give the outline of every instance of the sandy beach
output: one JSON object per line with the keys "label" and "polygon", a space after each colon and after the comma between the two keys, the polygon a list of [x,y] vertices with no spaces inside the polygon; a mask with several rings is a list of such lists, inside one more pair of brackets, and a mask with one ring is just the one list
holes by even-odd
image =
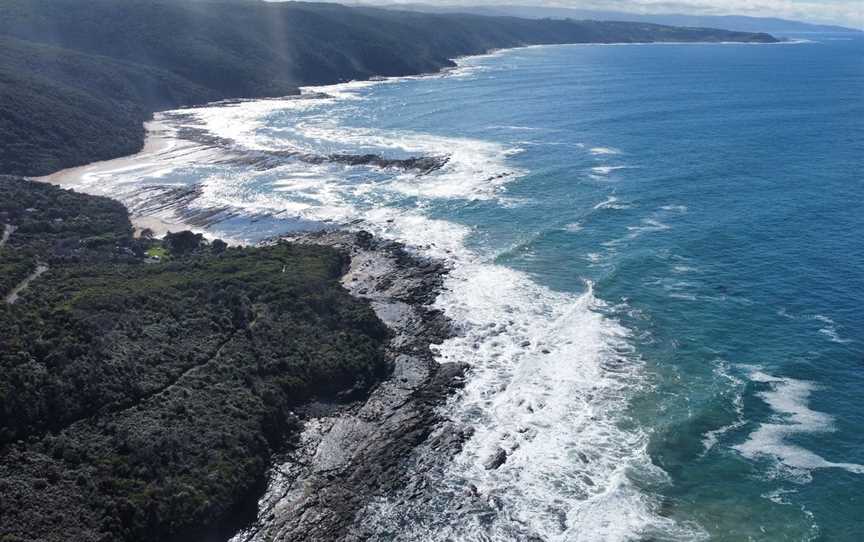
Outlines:
{"label": "sandy beach", "polygon": [[[109,160],[95,162],[81,166],[64,169],[48,175],[31,178],[36,181],[54,184],[63,188],[89,194],[111,197],[116,196],[99,181],[105,176],[134,169],[148,170],[146,165],[161,156],[177,150],[182,144],[174,135],[173,130],[165,123],[159,119],[157,114],[155,119],[144,124],[146,133],[144,146],[139,153]],[[130,212],[130,219],[136,230],[136,235],[147,228],[160,237],[169,232],[192,228],[180,221],[152,215],[142,215]]]}

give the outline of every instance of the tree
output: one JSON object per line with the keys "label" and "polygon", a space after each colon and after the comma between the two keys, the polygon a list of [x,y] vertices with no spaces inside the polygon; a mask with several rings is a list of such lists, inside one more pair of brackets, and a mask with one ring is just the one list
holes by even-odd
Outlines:
{"label": "tree", "polygon": [[181,255],[196,251],[207,243],[202,234],[198,234],[187,230],[176,233],[169,232],[165,237],[164,242],[165,246],[172,254]]}
{"label": "tree", "polygon": [[228,247],[227,243],[220,239],[215,239],[211,244],[211,249],[214,253],[219,254],[223,253]]}

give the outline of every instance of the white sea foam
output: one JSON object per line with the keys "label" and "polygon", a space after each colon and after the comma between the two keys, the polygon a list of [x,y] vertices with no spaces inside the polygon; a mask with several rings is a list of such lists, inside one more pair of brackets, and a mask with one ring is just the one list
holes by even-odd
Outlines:
{"label": "white sea foam", "polygon": [[[229,107],[201,108],[189,111],[212,133],[232,140],[249,149],[298,151],[316,154],[330,154],[334,152],[375,152],[387,157],[414,156],[447,157],[447,163],[433,175],[419,176],[415,173],[392,173],[386,188],[404,195],[437,198],[485,199],[494,198],[505,184],[520,177],[524,172],[506,164],[506,157],[522,152],[523,149],[475,139],[447,137],[407,131],[352,127],[342,125],[329,115],[306,115],[277,137],[272,136],[272,129],[265,134],[260,133],[268,116],[289,108],[320,106],[321,100],[269,100],[260,105],[255,102],[244,102]],[[339,85],[324,88],[328,95],[334,95],[341,99],[377,83],[365,82]]]}
{"label": "white sea foam", "polygon": [[621,151],[618,149],[610,147],[594,147],[589,150],[591,154],[599,156],[600,155],[614,155],[621,154]]}
{"label": "white sea foam", "polygon": [[781,307],[777,312],[778,315],[789,319],[796,319],[796,317],[788,312],[785,307]]}
{"label": "white sea foam", "polygon": [[327,180],[319,178],[315,179],[307,177],[281,179],[274,182],[273,185],[280,188],[275,189],[280,190],[296,192],[306,191],[312,189],[317,189],[321,188],[322,182],[326,184]]}
{"label": "white sea foam", "polygon": [[[476,174],[485,178],[511,171],[504,162],[505,157],[522,151],[517,148],[510,148],[496,143],[474,139],[438,136],[422,133],[400,130],[389,131],[370,128],[345,127],[329,119],[316,120],[312,122],[307,121],[298,125],[297,130],[303,137],[320,143],[325,142],[339,150],[350,150],[358,148],[376,149],[388,153],[400,152],[404,155],[419,156],[446,156],[458,167],[466,168],[462,172],[468,175]],[[445,165],[444,173],[448,172]]]}
{"label": "white sea foam", "polygon": [[246,101],[186,109],[170,113],[180,113],[194,116],[206,131],[218,137],[228,139],[247,149],[266,150],[299,150],[290,146],[290,141],[280,137],[269,137],[258,133],[268,126],[270,116],[280,112],[309,110],[327,103],[332,103],[335,98],[330,100],[302,99],[281,99]]}
{"label": "white sea foam", "polygon": [[840,468],[853,473],[864,474],[864,465],[840,462],[832,462],[801,446],[789,442],[789,438],[797,434],[825,433],[833,431],[833,419],[830,415],[812,410],[808,405],[811,394],[818,388],[811,382],[788,378],[779,378],[755,369],[749,376],[752,381],[767,384],[770,389],[757,395],[775,412],[774,419],[769,423],[763,423],[750,435],[747,441],[734,447],[744,456],[750,459],[768,458],[777,462],[777,466],[791,471],[792,475],[807,475],[811,469]]}
{"label": "white sea foam", "polygon": [[698,299],[696,294],[692,293],[694,289],[699,288],[699,284],[694,282],[682,280],[669,277],[671,278],[662,278],[645,281],[646,286],[657,286],[668,292],[668,296],[672,298],[694,301]]}
{"label": "white sea foam", "polygon": [[822,315],[815,315],[813,318],[825,325],[819,329],[819,333],[827,337],[832,342],[840,344],[847,344],[853,342],[849,339],[844,338],[839,335],[836,323],[829,317]]}
{"label": "white sea foam", "polygon": [[319,175],[320,174],[314,171],[297,171],[292,173],[289,175],[293,178],[311,177],[315,177]]}
{"label": "white sea foam", "polygon": [[688,212],[688,207],[684,205],[667,205],[661,207],[661,210],[682,213],[682,214]]}
{"label": "white sea foam", "polygon": [[847,344],[853,342],[849,339],[845,339],[841,337],[833,327],[828,327],[822,328],[818,332],[824,335],[832,342],[840,344]]}
{"label": "white sea foam", "polygon": [[629,166],[617,165],[619,166],[600,166],[592,167],[591,170],[593,173],[601,175],[608,175],[613,172],[616,171],[629,168]]}
{"label": "white sea foam", "polygon": [[493,130],[501,130],[516,131],[527,132],[546,131],[542,128],[530,126],[512,125],[492,125],[487,128]]}
{"label": "white sea foam", "polygon": [[302,87],[300,92],[304,95],[317,95],[322,94],[338,100],[362,100],[361,91],[378,85],[396,82],[398,78],[379,78],[372,80],[358,80],[330,85],[311,87]]}
{"label": "white sea foam", "polygon": [[160,151],[135,154],[134,161],[130,158],[123,158],[84,166],[79,174],[70,181],[64,180],[66,186],[92,194],[123,199],[141,188],[141,179],[159,180],[159,184],[167,185],[178,184],[166,179],[175,171],[198,161],[207,162],[214,156],[213,151],[184,141],[171,140]]}
{"label": "white sea foam", "polygon": [[627,228],[630,233],[628,234],[627,239],[634,239],[646,233],[657,232],[668,230],[672,227],[654,218],[644,218],[638,226],[628,226]]}
{"label": "white sea foam", "polygon": [[840,344],[849,344],[855,341],[842,337],[839,332],[838,326],[834,320],[828,316],[820,314],[812,315],[797,315],[788,312],[785,308],[781,307],[777,312],[778,315],[791,320],[800,321],[815,321],[819,322],[819,326],[818,333],[826,337],[829,341]]}
{"label": "white sea foam", "polygon": [[630,204],[620,202],[619,198],[614,196],[610,196],[605,200],[595,205],[594,208],[596,210],[608,209],[613,210],[622,210],[631,208]]}
{"label": "white sea foam", "polygon": [[744,400],[743,391],[744,381],[731,373],[729,364],[719,359],[715,364],[714,373],[721,381],[721,384],[724,388],[722,395],[726,396],[731,395],[731,401],[735,414],[735,421],[729,424],[713,430],[708,431],[704,433],[702,441],[704,449],[703,454],[709,452],[720,440],[725,435],[731,431],[741,428],[746,424],[744,417]]}
{"label": "white sea foam", "polygon": [[[699,530],[677,526],[657,514],[655,502],[632,484],[628,474],[637,470],[641,477],[663,480],[665,475],[651,463],[646,451],[647,437],[638,430],[623,430],[619,425],[630,393],[641,385],[640,366],[632,357],[626,328],[602,314],[605,305],[594,296],[591,286],[580,296],[556,293],[537,285],[521,273],[499,266],[477,263],[470,256],[455,267],[437,304],[461,326],[462,334],[437,348],[440,361],[468,361],[473,369],[463,392],[447,412],[448,416],[474,429],[474,433],[437,486],[458,496],[470,483],[480,494],[494,501],[500,511],[483,526],[448,507],[434,512],[437,522],[399,529],[402,540],[470,540],[509,539],[530,533],[548,540],[628,540],[652,530],[681,534],[681,539],[698,540]],[[505,450],[508,459],[499,469],[487,470],[483,462],[497,449]],[[379,502],[377,514],[396,514],[393,508]]]}

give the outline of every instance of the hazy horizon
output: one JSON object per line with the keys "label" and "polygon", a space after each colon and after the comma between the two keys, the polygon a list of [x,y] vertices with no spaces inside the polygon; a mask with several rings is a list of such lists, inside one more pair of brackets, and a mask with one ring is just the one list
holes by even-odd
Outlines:
{"label": "hazy horizon", "polygon": [[323,0],[346,4],[384,5],[393,6],[401,4],[424,4],[446,6],[522,6],[628,12],[641,15],[669,15],[718,16],[727,15],[780,18],[816,24],[829,24],[864,29],[864,2],[840,0],[755,0],[583,0],[577,1],[535,0],[516,0],[504,3],[491,0],[449,0],[441,2],[428,1],[382,0]]}

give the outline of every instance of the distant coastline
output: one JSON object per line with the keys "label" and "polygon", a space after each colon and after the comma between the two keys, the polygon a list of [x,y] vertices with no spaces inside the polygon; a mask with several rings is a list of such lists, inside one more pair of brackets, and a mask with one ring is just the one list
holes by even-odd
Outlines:
{"label": "distant coastline", "polygon": [[[644,42],[778,42],[770,34],[618,22],[536,20],[459,15],[422,14],[371,8],[350,8],[336,4],[167,2],[156,0],[132,3],[103,0],[83,4],[74,0],[11,0],[0,6],[0,69],[7,74],[0,85],[0,131],[8,135],[8,144],[0,148],[0,173],[33,176],[47,175],[67,168],[141,152],[145,141],[141,123],[151,119],[154,112],[233,98],[263,98],[298,94],[300,87],[392,76],[408,76],[436,72],[454,65],[452,58],[504,48],[536,44]],[[306,21],[315,21],[314,33],[305,28]]]}

